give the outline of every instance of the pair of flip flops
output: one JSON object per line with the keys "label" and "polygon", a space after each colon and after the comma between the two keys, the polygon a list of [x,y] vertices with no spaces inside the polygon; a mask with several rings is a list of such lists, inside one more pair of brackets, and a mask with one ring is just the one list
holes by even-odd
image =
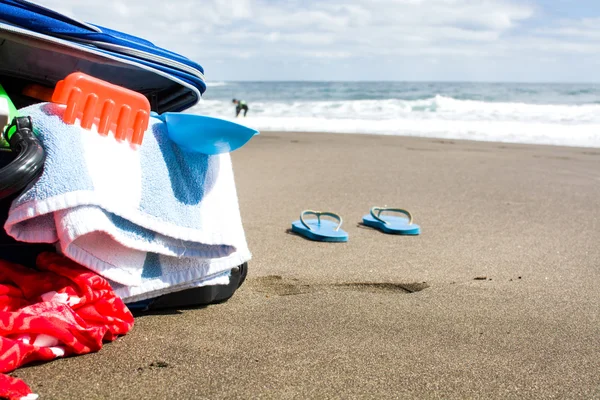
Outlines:
{"label": "pair of flip flops", "polygon": [[[344,242],[348,241],[348,233],[341,229],[342,219],[339,215],[331,212],[325,212],[309,210],[305,210],[300,214],[300,219],[292,223],[292,231],[297,233],[311,240],[329,242]],[[410,212],[406,210],[395,208],[391,208],[373,207],[367,215],[363,216],[363,224],[378,229],[384,233],[406,235],[416,235],[420,234],[420,226],[413,223],[413,218]],[[387,215],[380,215],[384,212],[394,212],[406,215],[409,218]],[[335,219],[337,222],[320,218],[324,215]],[[305,219],[305,215],[313,215],[317,217],[316,219]]]}

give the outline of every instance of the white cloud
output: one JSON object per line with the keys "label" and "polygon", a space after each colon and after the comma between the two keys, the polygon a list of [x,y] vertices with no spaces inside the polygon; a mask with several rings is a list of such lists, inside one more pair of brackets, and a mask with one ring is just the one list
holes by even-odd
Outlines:
{"label": "white cloud", "polygon": [[558,21],[554,27],[548,28],[536,29],[534,32],[540,36],[556,38],[561,38],[569,40],[584,41],[596,41],[600,39],[600,18],[584,18],[577,20],[564,20]]}
{"label": "white cloud", "polygon": [[[546,59],[567,55],[588,55],[598,50],[597,41],[600,36],[600,19],[549,21],[544,28],[528,29],[528,23],[535,17],[539,6],[529,0],[318,0],[202,0],[108,0],[101,2],[85,2],[78,0],[37,0],[42,4],[80,19],[143,37],[161,46],[193,58],[207,68],[207,76],[211,76],[209,65],[219,65],[216,79],[237,79],[245,76],[225,76],[232,70],[239,74],[240,69],[227,67],[229,62],[240,66],[241,59],[265,69],[262,78],[302,76],[302,71],[288,68],[271,73],[268,66],[280,64],[285,56],[287,65],[319,65],[322,61],[334,66],[335,59],[343,60],[345,69],[351,60],[377,57],[387,62],[406,62],[406,57],[412,57],[415,65],[419,57],[433,57],[437,62],[425,61],[431,65],[436,65],[443,79],[445,62],[462,58],[469,63],[484,63],[501,58],[514,63],[520,57]],[[357,62],[356,68],[373,67]],[[252,78],[259,72],[253,67]]]}

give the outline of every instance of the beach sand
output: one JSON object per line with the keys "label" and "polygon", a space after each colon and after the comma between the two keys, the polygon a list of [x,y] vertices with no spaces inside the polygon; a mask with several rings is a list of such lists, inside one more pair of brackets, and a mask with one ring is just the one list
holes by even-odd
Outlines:
{"label": "beach sand", "polygon": [[[600,149],[589,149],[383,136],[304,133],[263,133],[232,155],[245,232],[253,255],[247,281],[228,302],[200,309],[139,316],[131,333],[96,353],[19,369],[13,375],[23,378],[42,399],[361,398],[436,398],[453,399],[600,398]],[[329,210],[341,214],[350,242],[328,244],[309,241],[287,231],[303,209]],[[390,236],[358,224],[375,204],[410,209],[423,232],[417,237]]]}

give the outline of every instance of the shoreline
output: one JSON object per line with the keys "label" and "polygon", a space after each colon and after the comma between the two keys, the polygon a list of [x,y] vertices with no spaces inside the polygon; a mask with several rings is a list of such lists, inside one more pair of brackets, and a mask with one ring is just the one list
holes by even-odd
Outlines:
{"label": "shoreline", "polygon": [[[358,136],[366,138],[374,136],[383,137],[395,137],[405,139],[410,139],[430,141],[441,143],[450,142],[455,142],[467,144],[477,144],[504,145],[508,147],[530,146],[535,147],[547,147],[551,149],[574,150],[597,150],[600,154],[600,145],[597,147],[589,146],[573,146],[561,144],[534,143],[524,142],[514,142],[490,140],[479,140],[460,138],[446,138],[434,136],[403,135],[374,133],[365,133],[339,132],[295,130],[293,131],[269,130],[258,130],[261,136],[263,133],[280,135],[289,134],[296,135],[300,134],[330,135],[330,134],[337,135]],[[234,117],[233,121],[237,121]]]}

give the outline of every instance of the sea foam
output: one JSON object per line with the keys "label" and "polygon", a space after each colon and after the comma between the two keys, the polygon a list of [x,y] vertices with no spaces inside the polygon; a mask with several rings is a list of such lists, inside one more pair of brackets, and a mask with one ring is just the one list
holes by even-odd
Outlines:
{"label": "sea foam", "polygon": [[203,100],[189,112],[226,118],[263,131],[307,131],[415,136],[520,143],[526,143],[589,147],[600,147],[600,104],[530,104],[515,102],[488,102],[476,100],[463,100],[437,95],[426,99],[407,100],[393,99],[329,101],[263,101],[249,103],[250,110],[246,119],[232,119],[233,108],[230,102],[217,100]]}

